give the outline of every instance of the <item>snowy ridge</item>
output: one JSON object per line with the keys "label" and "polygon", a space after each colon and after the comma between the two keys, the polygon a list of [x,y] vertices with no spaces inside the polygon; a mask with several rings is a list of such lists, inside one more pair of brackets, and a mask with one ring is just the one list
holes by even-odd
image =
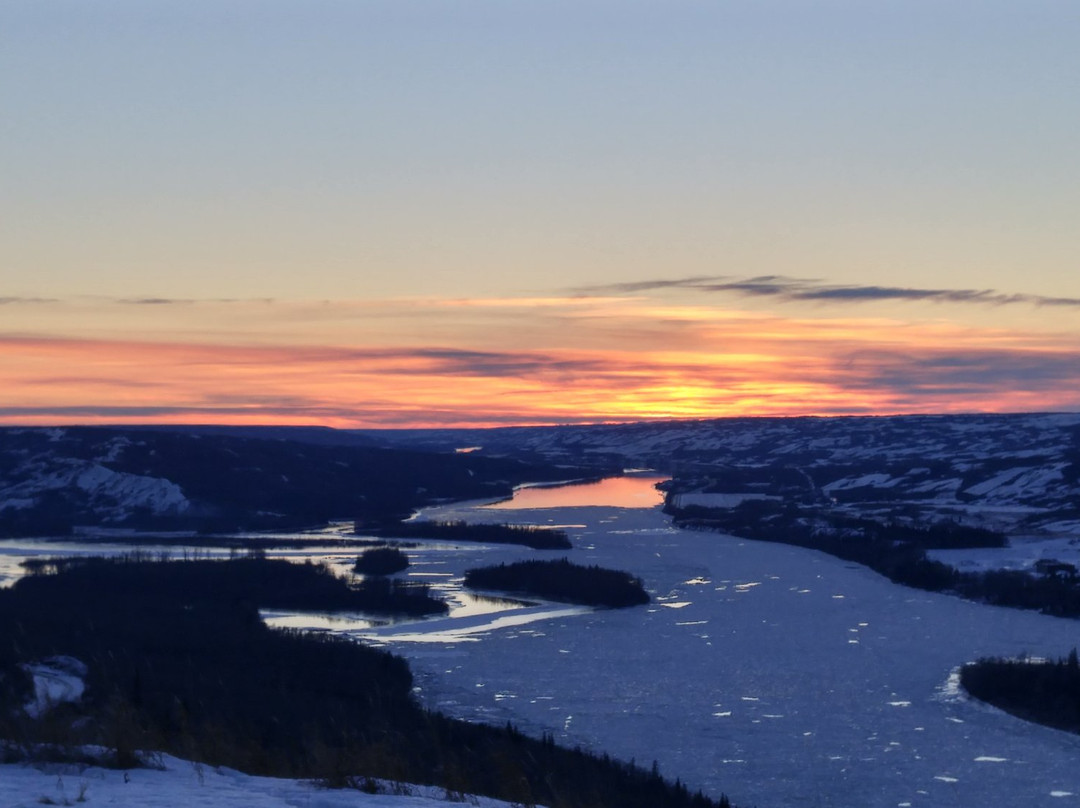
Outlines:
{"label": "snowy ridge", "polygon": [[[144,510],[156,515],[185,513],[191,505],[179,486],[167,479],[116,471],[93,460],[77,460],[65,457],[35,456],[31,462],[17,467],[4,478],[0,478],[0,512],[6,509],[21,510],[38,506],[47,495],[66,494],[79,497],[103,521],[121,521],[134,510]],[[110,454],[116,450],[110,447]]]}
{"label": "snowy ridge", "polygon": [[184,512],[190,504],[178,485],[167,480],[160,478],[117,472],[97,464],[91,464],[80,472],[74,480],[75,485],[95,498],[113,499],[129,508],[146,508],[155,514]]}

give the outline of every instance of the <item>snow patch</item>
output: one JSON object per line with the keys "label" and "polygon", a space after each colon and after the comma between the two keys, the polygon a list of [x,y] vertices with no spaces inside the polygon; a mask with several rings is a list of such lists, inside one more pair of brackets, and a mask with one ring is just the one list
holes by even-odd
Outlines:
{"label": "snow patch", "polygon": [[76,474],[74,481],[77,487],[95,497],[108,496],[130,508],[149,508],[154,514],[186,511],[190,504],[178,485],[166,479],[118,472],[98,464],[93,464]]}
{"label": "snow patch", "polygon": [[22,668],[32,676],[34,687],[34,698],[24,706],[24,711],[32,718],[40,718],[53,707],[64,702],[73,703],[80,700],[85,690],[86,665],[76,658],[65,656],[55,656],[38,663],[27,664]]}
{"label": "snow patch", "polygon": [[133,509],[146,509],[155,514],[186,512],[191,505],[178,485],[166,479],[114,471],[100,464],[76,461],[62,457],[58,463],[47,470],[22,471],[14,477],[18,482],[4,487],[0,478],[0,510],[8,508],[31,508],[37,506],[42,495],[64,489],[75,489],[90,498],[95,509],[103,514],[122,515]]}

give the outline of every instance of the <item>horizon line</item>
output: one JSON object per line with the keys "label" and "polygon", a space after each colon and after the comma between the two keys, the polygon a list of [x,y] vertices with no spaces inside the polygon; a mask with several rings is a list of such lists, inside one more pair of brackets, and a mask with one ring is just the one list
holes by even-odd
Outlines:
{"label": "horizon line", "polygon": [[169,421],[104,422],[81,421],[38,423],[0,422],[0,430],[25,429],[39,430],[58,429],[182,429],[186,430],[203,429],[266,430],[274,429],[325,430],[337,432],[480,431],[503,429],[542,429],[620,426],[641,426],[651,424],[687,424],[720,421],[767,421],[808,419],[833,420],[892,418],[947,418],[1045,416],[1080,415],[1080,410],[1010,410],[1006,411],[973,410],[958,412],[945,412],[937,411],[866,413],[737,415],[680,417],[676,416],[643,417],[635,419],[570,422],[518,423],[491,423],[479,425],[445,426],[389,426],[385,425],[346,427],[325,424],[279,423],[180,422]]}

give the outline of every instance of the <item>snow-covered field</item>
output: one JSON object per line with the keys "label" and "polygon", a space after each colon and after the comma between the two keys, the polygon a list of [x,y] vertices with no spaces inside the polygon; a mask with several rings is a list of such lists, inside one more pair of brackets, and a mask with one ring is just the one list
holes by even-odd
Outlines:
{"label": "snow-covered field", "polygon": [[[122,806],[132,808],[446,808],[451,804],[433,788],[409,787],[414,795],[368,794],[355,790],[329,790],[307,782],[250,776],[228,769],[200,766],[169,756],[158,756],[161,767],[124,771],[69,765],[0,765],[0,805],[4,808],[39,808],[44,805]],[[470,798],[463,804],[486,808],[510,808],[507,803],[486,799]]]}

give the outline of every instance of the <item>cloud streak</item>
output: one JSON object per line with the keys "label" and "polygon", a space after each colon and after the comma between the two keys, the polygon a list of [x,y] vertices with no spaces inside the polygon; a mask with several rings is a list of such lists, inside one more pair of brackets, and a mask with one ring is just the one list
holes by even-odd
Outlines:
{"label": "cloud streak", "polygon": [[58,298],[31,297],[15,296],[0,296],[0,306],[32,305],[49,304],[54,304],[60,302]]}
{"label": "cloud streak", "polygon": [[[466,426],[595,422],[680,417],[1080,409],[1080,334],[1077,330],[1015,329],[969,325],[944,318],[920,322],[849,314],[807,317],[708,304],[710,291],[766,297],[801,295],[800,300],[914,299],[933,292],[966,303],[994,304],[996,292],[836,286],[771,276],[740,279],[701,277],[620,285],[593,296],[497,299],[357,301],[278,301],[265,305],[219,307],[212,301],[78,302],[6,309],[0,340],[0,423],[147,422],[295,423],[340,426]],[[659,296],[674,289],[695,294],[690,302]]]}
{"label": "cloud streak", "polygon": [[802,279],[779,275],[765,275],[743,278],[728,276],[698,276],[679,279],[667,279],[578,287],[575,293],[590,295],[617,294],[638,294],[671,290],[775,299],[783,302],[858,303],[878,301],[923,302],[992,305],[996,306],[1022,304],[1044,307],[1080,308],[1080,298],[1056,297],[1018,293],[1006,293],[990,289],[942,289],[872,285],[843,285],[829,284],[816,279]]}
{"label": "cloud streak", "polygon": [[146,306],[189,306],[201,304],[271,304],[275,302],[273,298],[178,298],[156,297],[143,297],[139,298],[108,298],[106,302],[121,305]]}

